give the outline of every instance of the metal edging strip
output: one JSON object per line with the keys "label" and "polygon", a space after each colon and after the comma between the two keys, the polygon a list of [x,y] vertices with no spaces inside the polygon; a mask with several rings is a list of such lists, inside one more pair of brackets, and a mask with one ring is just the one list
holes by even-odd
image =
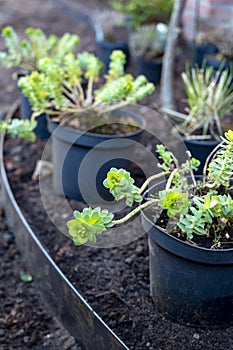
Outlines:
{"label": "metal edging strip", "polygon": [[1,185],[1,196],[4,201],[4,205],[7,221],[9,225],[15,234],[16,241],[24,260],[32,275],[45,301],[50,307],[54,315],[69,332],[73,336],[83,345],[85,350],[91,350],[95,349],[102,350],[130,350],[103,321],[84,299],[65,276],[46,251],[25,219],[14,197],[9,184],[3,160],[3,155],[4,135],[1,135],[0,154],[0,161],[1,169],[0,173]]}

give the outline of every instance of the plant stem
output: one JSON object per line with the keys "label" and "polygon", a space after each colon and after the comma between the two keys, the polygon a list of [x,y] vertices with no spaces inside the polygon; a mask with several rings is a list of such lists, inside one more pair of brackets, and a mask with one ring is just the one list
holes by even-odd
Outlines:
{"label": "plant stem", "polygon": [[194,186],[195,188],[197,184],[195,178],[192,167],[191,166],[191,153],[190,151],[186,151],[187,154],[189,159],[188,158],[189,164],[189,170],[192,180]]}
{"label": "plant stem", "polygon": [[93,100],[93,95],[92,97],[93,93],[92,91],[93,87],[93,76],[91,76],[88,81],[87,93],[86,100],[87,105],[91,105]]}
{"label": "plant stem", "polygon": [[221,147],[222,146],[224,142],[221,142],[221,143],[217,145],[214,149],[209,155],[206,160],[205,163],[203,170],[203,184],[205,184],[207,175],[207,168],[210,160],[214,153],[215,154],[217,150],[217,149]]}
{"label": "plant stem", "polygon": [[175,175],[178,171],[177,167],[176,169],[173,170],[168,179],[167,182],[166,186],[165,191],[168,191],[170,189],[172,181]]}
{"label": "plant stem", "polygon": [[144,192],[151,181],[158,179],[166,175],[170,174],[170,172],[168,171],[166,172],[165,172],[150,176],[145,182],[144,182],[139,191],[139,194],[142,194]]}
{"label": "plant stem", "polygon": [[154,204],[158,203],[158,199],[152,199],[154,200],[150,200],[141,205],[137,207],[124,217],[118,220],[114,220],[111,222],[115,225],[116,225],[124,223],[130,219],[140,211]]}
{"label": "plant stem", "polygon": [[64,87],[62,87],[62,91],[64,92],[65,96],[67,96],[75,105],[76,103],[75,99],[69,91]]}

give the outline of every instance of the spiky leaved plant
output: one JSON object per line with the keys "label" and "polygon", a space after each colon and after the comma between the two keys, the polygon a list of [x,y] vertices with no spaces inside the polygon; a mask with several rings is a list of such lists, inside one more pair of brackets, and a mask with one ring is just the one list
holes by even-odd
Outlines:
{"label": "spiky leaved plant", "polygon": [[[159,208],[165,211],[167,217],[172,219],[173,224],[173,228],[170,233],[176,232],[177,235],[190,242],[196,235],[208,237],[211,241],[212,247],[220,246],[222,238],[228,238],[233,222],[233,199],[229,190],[231,185],[230,181],[233,176],[233,131],[231,130],[225,133],[225,137],[221,137],[222,141],[213,152],[211,161],[207,160],[202,179],[196,180],[193,174],[193,170],[197,168],[200,162],[190,157],[185,163],[179,165],[175,156],[162,145],[157,146],[157,150],[159,157],[162,161],[160,165],[163,171],[147,179],[145,183],[139,188],[135,186],[134,181],[128,172],[122,169],[113,168],[108,172],[107,177],[104,181],[105,187],[109,188],[110,192],[117,201],[125,199],[128,206],[132,206],[134,202],[141,202],[143,199],[142,195],[145,190],[151,181],[167,175],[167,180],[165,185],[165,189],[154,194],[153,197],[148,197],[145,202],[140,204],[127,215],[121,219],[115,220],[112,213],[104,212],[104,220],[101,219],[102,214],[101,208],[95,209],[89,208],[84,210],[83,213],[75,211],[75,219],[69,221],[67,224],[70,234],[73,238],[75,244],[82,244],[89,241],[94,242],[96,238],[92,237],[95,233],[93,225],[98,224],[101,220],[101,231],[99,225],[97,234],[112,226],[124,223],[142,210],[151,207],[155,215]],[[85,214],[88,209],[88,216]],[[92,216],[92,220],[88,219]]]}
{"label": "spiky leaved plant", "polygon": [[232,82],[233,76],[231,71],[222,69],[222,66],[214,73],[213,67],[193,67],[190,69],[187,67],[185,72],[182,73],[182,78],[188,102],[187,115],[164,109],[171,117],[181,122],[175,129],[187,139],[214,139],[219,141],[222,134],[223,136],[222,123],[222,118],[227,114],[233,110],[233,87]]}

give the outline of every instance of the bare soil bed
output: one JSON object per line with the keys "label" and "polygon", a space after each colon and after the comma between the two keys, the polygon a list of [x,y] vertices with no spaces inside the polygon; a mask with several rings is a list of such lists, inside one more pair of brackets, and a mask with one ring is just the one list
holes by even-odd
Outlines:
{"label": "bare soil bed", "polygon": [[[223,330],[204,330],[178,324],[156,313],[149,292],[148,248],[146,235],[127,245],[109,249],[85,247],[75,247],[69,239],[59,232],[49,219],[41,200],[38,182],[31,179],[37,160],[41,158],[45,143],[39,140],[32,144],[21,140],[8,139],[5,148],[5,164],[14,194],[27,220],[57,264],[94,309],[125,343],[132,350],[167,350],[174,349],[185,350],[190,349],[194,350],[233,349],[233,327]],[[1,265],[0,294],[3,299],[0,320],[0,342],[2,350],[15,349],[80,349],[75,340],[67,335],[52,317],[47,309],[43,307],[33,282],[27,283],[21,281],[18,274],[22,270],[27,271],[26,267],[21,264],[21,258],[14,241],[14,232],[10,232],[5,223],[4,214],[0,225],[1,235],[0,241]],[[67,11],[57,5],[66,3],[61,1],[47,2],[41,5],[39,1],[22,0],[17,2],[10,0],[0,1],[1,11],[1,25],[12,24],[22,35],[24,28],[30,26],[41,27],[48,33],[62,34],[65,30],[79,34],[81,39],[80,51],[87,50],[95,52],[94,34],[88,25],[74,17]],[[18,96],[18,92],[9,72],[1,68],[1,81],[0,102],[2,117]],[[183,90],[180,83],[179,74],[184,65],[187,52],[179,57],[176,69],[177,79],[175,83],[175,97],[180,109],[182,109]],[[106,1],[86,0],[77,2],[84,7],[90,9],[106,5]],[[159,103],[159,86],[151,98],[145,99],[144,104],[155,109]],[[70,200],[70,206],[75,209],[82,209],[84,204]],[[59,200],[50,189],[51,202]],[[67,4],[78,5],[74,0],[68,0]]]}

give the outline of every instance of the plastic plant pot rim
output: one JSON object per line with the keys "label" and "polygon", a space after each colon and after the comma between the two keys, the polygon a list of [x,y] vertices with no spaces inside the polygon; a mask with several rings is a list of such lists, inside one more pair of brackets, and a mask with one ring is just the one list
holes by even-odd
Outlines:
{"label": "plastic plant pot rim", "polygon": [[[221,249],[215,250],[197,246],[191,245],[190,243],[180,240],[154,224],[144,211],[141,211],[142,216],[142,223],[144,228],[153,241],[164,249],[171,253],[188,260],[202,263],[210,265],[233,265],[233,248],[227,249]],[[144,198],[155,188],[164,184],[166,181],[161,181],[149,188],[143,195]]]}
{"label": "plastic plant pot rim", "polygon": [[19,247],[27,266],[31,268],[34,280],[45,301],[52,311],[54,315],[69,332],[73,336],[87,349],[97,345],[99,350],[109,350],[109,345],[114,350],[130,350],[103,321],[61,271],[46,251],[27,222],[18,205],[11,190],[7,177],[6,170],[4,166],[3,157],[4,136],[2,133],[0,143],[0,164],[1,194],[4,201],[4,206],[8,223],[11,228],[15,233],[16,242]]}
{"label": "plastic plant pot rim", "polygon": [[59,126],[59,124],[58,123],[53,121],[49,116],[47,116],[48,124],[49,131],[52,133],[54,132],[55,133],[57,137],[63,138],[62,134],[63,134],[64,131],[70,135],[69,138],[74,141],[77,137],[77,135],[81,135],[78,137],[83,137],[88,136],[96,139],[100,141],[104,141],[109,139],[126,138],[132,137],[142,133],[142,132],[146,127],[147,123],[144,117],[136,113],[131,111],[127,111],[127,109],[119,109],[121,110],[117,110],[118,114],[122,113],[126,113],[134,119],[139,125],[139,129],[131,133],[114,135],[104,134],[91,133],[87,131],[83,131],[66,126]]}

